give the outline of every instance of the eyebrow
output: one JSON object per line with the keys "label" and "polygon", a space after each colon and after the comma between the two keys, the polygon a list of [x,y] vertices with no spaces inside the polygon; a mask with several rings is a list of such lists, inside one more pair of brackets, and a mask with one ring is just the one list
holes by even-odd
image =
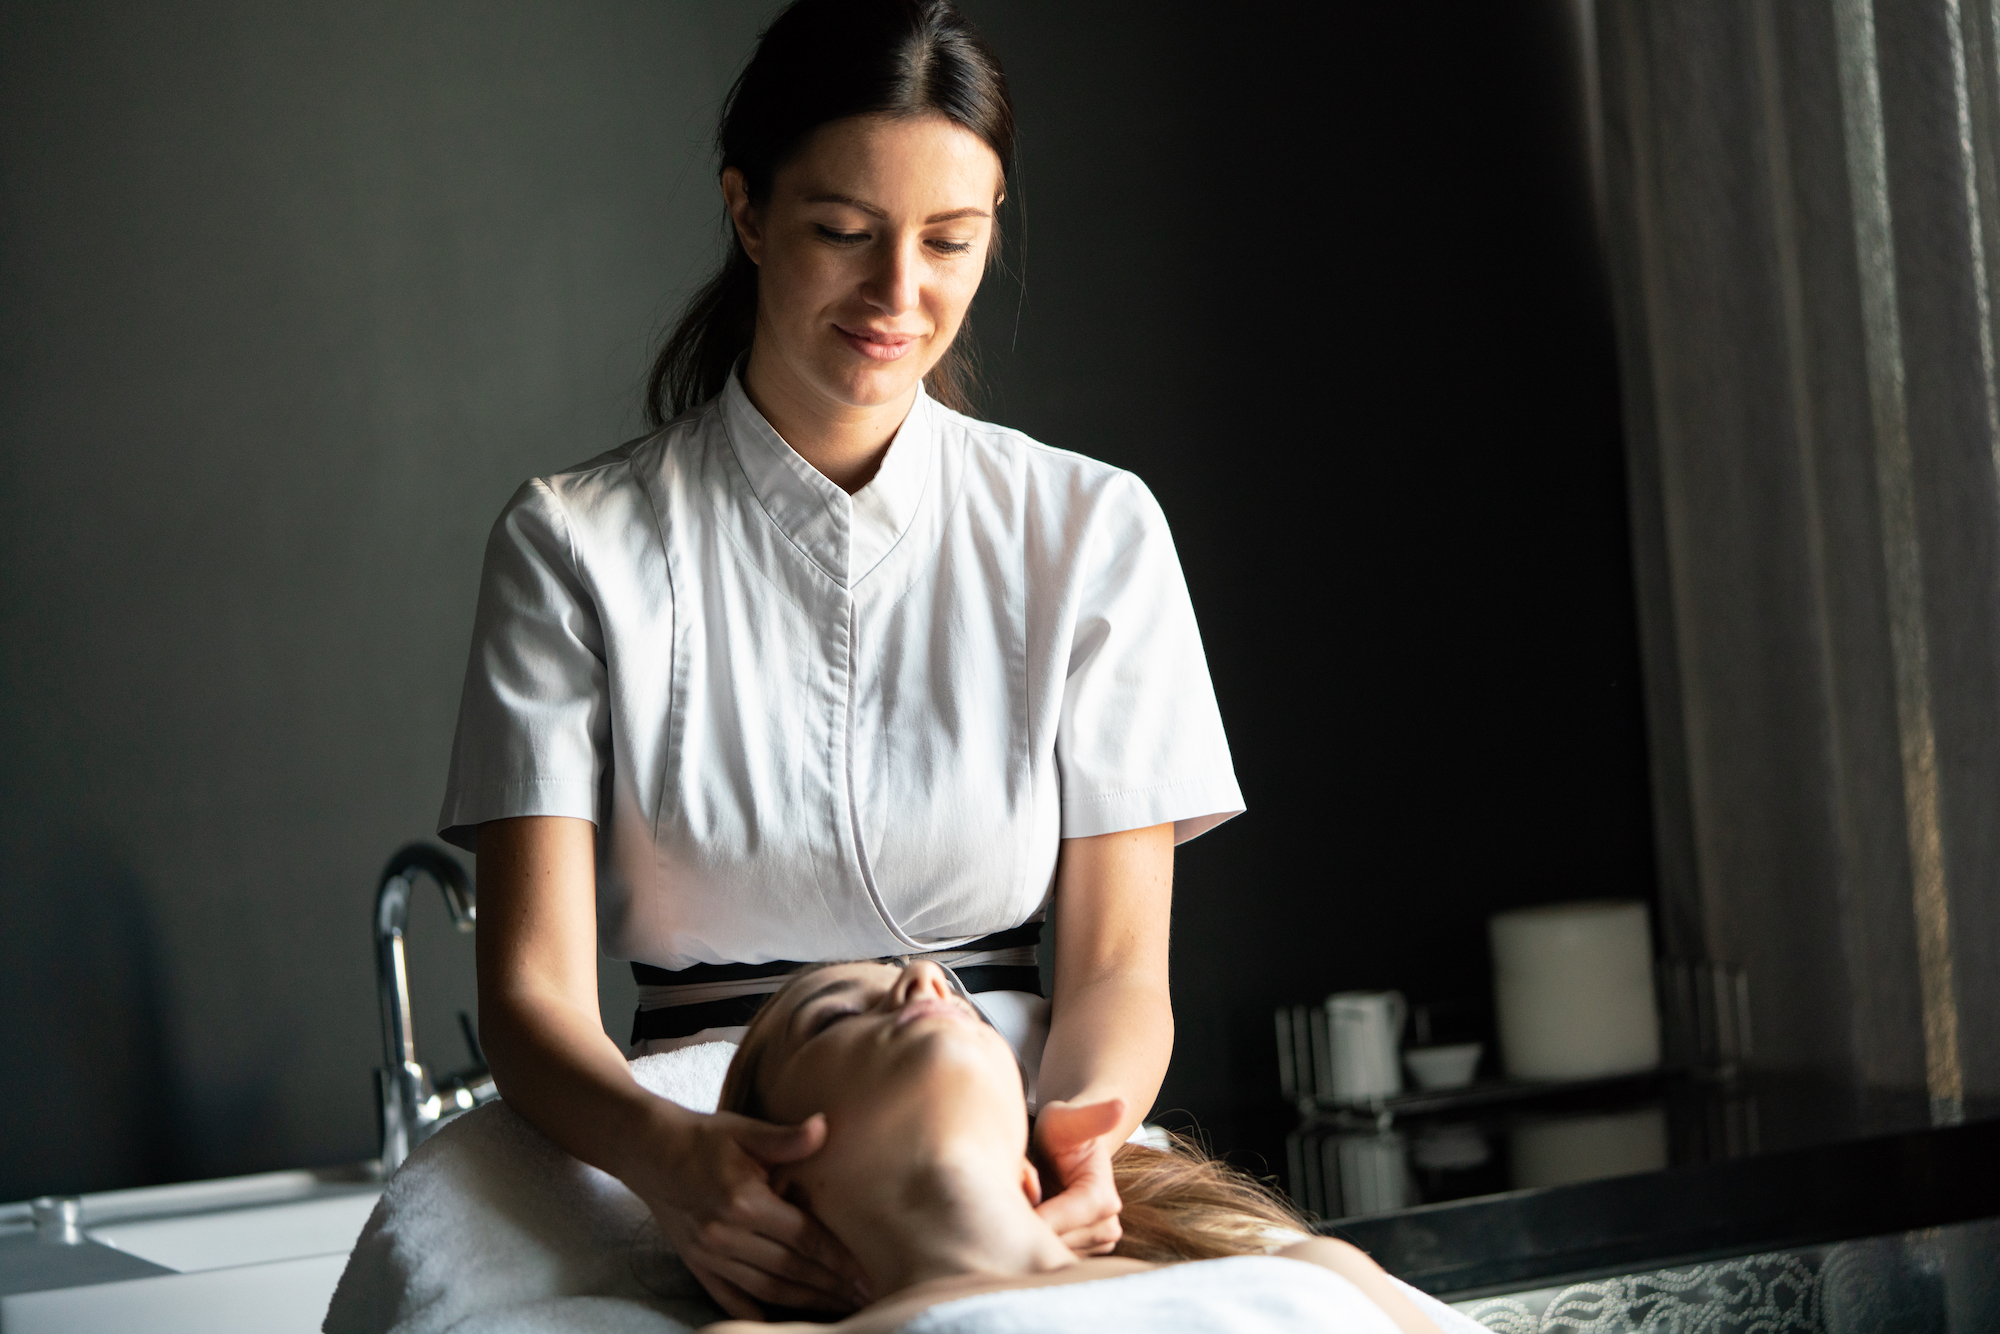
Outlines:
{"label": "eyebrow", "polygon": [[[836,193],[822,193],[808,197],[807,203],[833,203],[851,207],[875,217],[886,219],[887,215],[882,209],[855,197]],[[931,215],[923,220],[926,225],[967,218],[990,218],[990,213],[981,209],[969,207]]]}

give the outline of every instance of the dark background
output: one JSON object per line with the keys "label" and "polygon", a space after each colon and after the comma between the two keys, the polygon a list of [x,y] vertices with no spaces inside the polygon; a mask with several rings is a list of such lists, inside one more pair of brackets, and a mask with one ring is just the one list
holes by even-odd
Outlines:
{"label": "dark background", "polygon": [[[611,3],[270,6],[205,0],[184,5],[0,4],[0,878],[0,1199],[357,1159],[376,1150],[370,1068],[380,1059],[367,919],[376,871],[399,842],[429,834],[440,794],[485,529],[515,485],[633,435],[650,343],[719,251],[708,136],[722,91],[772,5]],[[1250,813],[1181,849],[1175,927],[1176,1057],[1161,1104],[1199,1119],[1222,1149],[1265,1145],[1278,1106],[1269,1009],[1357,986],[1481,1004],[1488,988],[1483,917],[1514,903],[1653,890],[1613,347],[1591,223],[1576,37],[1567,0],[1355,7],[967,0],[1007,63],[1022,127],[1013,275],[995,277],[974,312],[996,419],[1139,472],[1174,522]],[[470,951],[426,897],[411,927],[423,1055],[459,1064],[449,1013],[471,1003]],[[620,1033],[630,985],[608,967],[605,1005]]]}

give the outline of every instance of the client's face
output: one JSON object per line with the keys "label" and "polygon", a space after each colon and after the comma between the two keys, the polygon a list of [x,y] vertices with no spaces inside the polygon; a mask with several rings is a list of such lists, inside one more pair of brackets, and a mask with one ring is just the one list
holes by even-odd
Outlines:
{"label": "client's face", "polygon": [[761,1045],[755,1079],[766,1118],[789,1125],[821,1112],[828,1118],[827,1154],[855,1152],[874,1157],[898,1141],[914,1148],[965,1135],[1020,1153],[1026,1144],[1027,1122],[1020,1074],[1011,1047],[953,989],[937,965],[920,960],[906,966],[866,963],[837,965],[809,973],[775,997],[757,1024]]}

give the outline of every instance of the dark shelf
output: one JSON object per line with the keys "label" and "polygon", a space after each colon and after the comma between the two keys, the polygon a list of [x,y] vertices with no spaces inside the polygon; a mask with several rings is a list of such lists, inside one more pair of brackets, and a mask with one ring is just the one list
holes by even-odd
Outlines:
{"label": "dark shelf", "polygon": [[1517,1191],[1329,1222],[1320,1229],[1359,1245],[1393,1274],[1433,1294],[1458,1296],[1634,1267],[1851,1239],[2000,1216],[2000,1119],[1820,1145],[1569,1185]]}
{"label": "dark shelf", "polygon": [[1689,1070],[1658,1068],[1578,1080],[1484,1080],[1454,1089],[1408,1091],[1366,1104],[1342,1103],[1318,1097],[1298,1099],[1302,1116],[1376,1124],[1411,1117],[1445,1114],[1580,1096],[1648,1092],[1673,1079],[1691,1076]]}

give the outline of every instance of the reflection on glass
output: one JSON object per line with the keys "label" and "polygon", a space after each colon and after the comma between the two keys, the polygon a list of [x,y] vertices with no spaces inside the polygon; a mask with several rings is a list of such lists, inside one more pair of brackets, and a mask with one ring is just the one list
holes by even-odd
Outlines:
{"label": "reflection on glass", "polygon": [[1350,1217],[1507,1189],[1505,1156],[1496,1152],[1496,1142],[1483,1126],[1468,1122],[1428,1123],[1411,1130],[1368,1130],[1352,1124],[1324,1122],[1295,1131],[1289,1142],[1289,1189],[1295,1201],[1309,1213],[1322,1218]]}
{"label": "reflection on glass", "polygon": [[1546,1118],[1518,1123],[1510,1131],[1513,1184],[1517,1188],[1554,1186],[1662,1169],[1669,1165],[1666,1109],[1656,1105],[1608,1113]]}
{"label": "reflection on glass", "polygon": [[1492,1150],[1486,1136],[1475,1126],[1459,1124],[1446,1124],[1428,1127],[1415,1135],[1410,1156],[1416,1167],[1427,1172],[1443,1172],[1467,1170],[1485,1165],[1492,1158]]}
{"label": "reflection on glass", "polygon": [[1405,1137],[1392,1131],[1370,1134],[1338,1135],[1327,1141],[1326,1149],[1335,1159],[1330,1179],[1337,1182],[1341,1209],[1348,1216],[1377,1213],[1406,1207],[1417,1202],[1415,1184],[1411,1177]]}

